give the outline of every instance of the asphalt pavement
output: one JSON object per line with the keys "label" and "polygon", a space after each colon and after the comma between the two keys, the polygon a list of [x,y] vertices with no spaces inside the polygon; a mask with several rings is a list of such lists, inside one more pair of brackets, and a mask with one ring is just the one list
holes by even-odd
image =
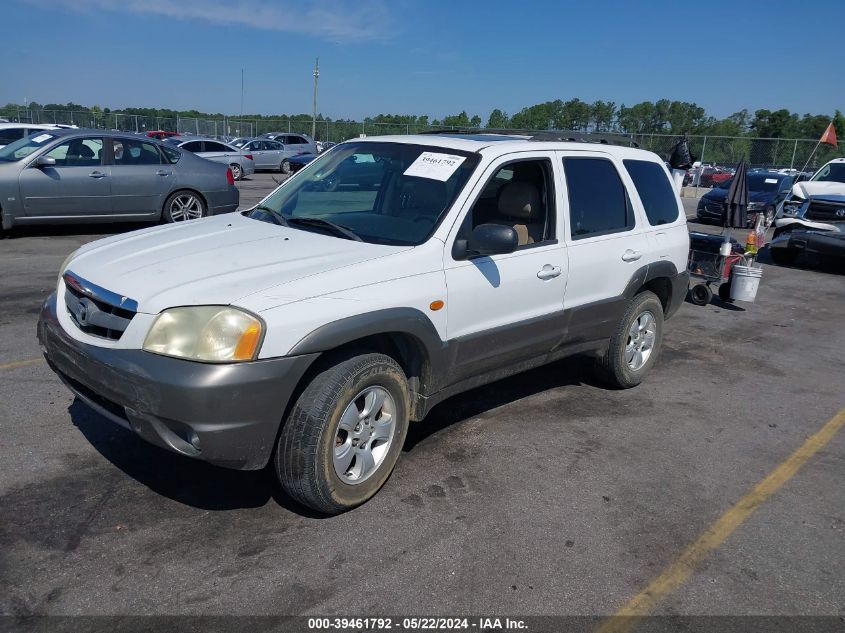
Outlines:
{"label": "asphalt pavement", "polygon": [[[41,360],[34,331],[40,304],[54,287],[59,263],[77,246],[126,227],[101,225],[18,230],[0,240],[0,506],[0,614],[195,614],[425,615],[438,614],[601,615],[613,613],[668,569],[683,551],[845,406],[843,362],[845,275],[817,263],[787,268],[771,265],[763,252],[763,279],[756,303],[685,305],[665,326],[664,350],[654,371],[642,386],[622,392],[596,385],[584,358],[563,361],[451,398],[435,408],[427,420],[413,426],[394,476],[370,503],[336,518],[319,518],[282,495],[269,472],[238,472],[215,468],[147,445],[77,402]],[[656,602],[654,613],[692,615],[837,615],[845,606],[845,431],[807,457],[806,463],[689,570],[690,574]],[[242,182],[242,206],[253,204],[275,184],[267,174]]]}

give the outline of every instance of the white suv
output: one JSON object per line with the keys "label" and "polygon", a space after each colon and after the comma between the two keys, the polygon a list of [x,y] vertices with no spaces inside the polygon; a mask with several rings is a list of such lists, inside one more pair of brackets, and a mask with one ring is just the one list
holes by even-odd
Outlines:
{"label": "white suv", "polygon": [[454,134],[371,138],[347,142],[320,156],[249,211],[114,236],[83,246],[62,264],[57,290],[44,304],[37,330],[48,362],[76,395],[108,418],[160,447],[231,468],[259,469],[272,460],[282,486],[293,498],[324,513],[336,513],[366,501],[384,484],[397,461],[410,421],[422,420],[432,407],[453,394],[576,353],[594,353],[599,374],[610,384],[624,389],[638,384],[657,361],[665,320],[679,308],[687,290],[688,235],[682,206],[661,158],[643,150],[609,145],[542,141],[507,136]]}

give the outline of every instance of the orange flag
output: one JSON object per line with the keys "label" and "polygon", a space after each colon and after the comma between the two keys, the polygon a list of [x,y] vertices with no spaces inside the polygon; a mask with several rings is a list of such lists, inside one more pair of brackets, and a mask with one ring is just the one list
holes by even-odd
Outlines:
{"label": "orange flag", "polygon": [[821,136],[820,143],[831,145],[834,147],[838,147],[836,134],[833,122],[831,122],[828,126],[825,131]]}

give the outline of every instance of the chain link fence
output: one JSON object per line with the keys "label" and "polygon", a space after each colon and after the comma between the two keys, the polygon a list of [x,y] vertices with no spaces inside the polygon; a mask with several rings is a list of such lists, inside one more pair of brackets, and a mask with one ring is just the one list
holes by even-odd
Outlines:
{"label": "chain link fence", "polygon": [[[443,129],[443,126],[381,123],[366,121],[338,120],[333,121],[319,120],[313,125],[311,119],[300,117],[283,117],[276,119],[246,119],[225,117],[217,119],[182,117],[168,118],[109,112],[99,112],[8,108],[0,111],[0,116],[11,121],[47,124],[61,124],[100,129],[107,129],[142,133],[146,131],[161,130],[220,138],[250,137],[272,132],[293,133],[312,135],[319,141],[339,142],[360,136],[401,135]],[[808,172],[816,169],[831,159],[843,155],[842,151],[827,145],[818,145],[817,140],[712,136],[688,136],[692,157],[705,165],[729,167],[744,159],[751,167],[801,170],[806,165]],[[635,134],[627,136],[640,147],[654,152],[667,159],[678,136],[664,134]],[[512,131],[526,133],[525,129]]]}

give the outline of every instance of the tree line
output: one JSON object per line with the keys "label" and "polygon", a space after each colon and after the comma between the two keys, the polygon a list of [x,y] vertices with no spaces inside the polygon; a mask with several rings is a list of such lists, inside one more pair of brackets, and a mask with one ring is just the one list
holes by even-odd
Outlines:
{"label": "tree line", "polygon": [[[774,110],[758,109],[752,113],[745,109],[721,119],[708,115],[703,107],[691,102],[667,100],[647,101],[628,106],[610,101],[597,100],[591,103],[574,98],[566,101],[559,99],[529,106],[511,114],[497,108],[492,111],[485,122],[478,114],[470,114],[465,111],[438,119],[423,115],[383,114],[365,118],[363,123],[404,126],[412,131],[432,126],[465,129],[478,128],[544,130],[553,129],[592,132],[615,132],[629,134],[647,134],[741,136],[764,138],[819,138],[832,119],[839,134],[845,134],[845,117],[838,109],[832,114],[798,114],[785,109]],[[10,103],[0,110],[0,116],[17,116],[18,110],[40,110],[60,112],[82,112],[97,116],[115,114],[174,120],[178,118],[219,119],[225,118],[257,121],[284,120],[303,124],[311,121],[311,114],[277,115],[247,114],[235,116],[191,110],[183,111],[161,108],[133,108],[112,109],[76,104],[41,104],[33,102],[25,106]],[[348,119],[333,119],[319,115],[318,120],[342,124],[361,123]]]}

